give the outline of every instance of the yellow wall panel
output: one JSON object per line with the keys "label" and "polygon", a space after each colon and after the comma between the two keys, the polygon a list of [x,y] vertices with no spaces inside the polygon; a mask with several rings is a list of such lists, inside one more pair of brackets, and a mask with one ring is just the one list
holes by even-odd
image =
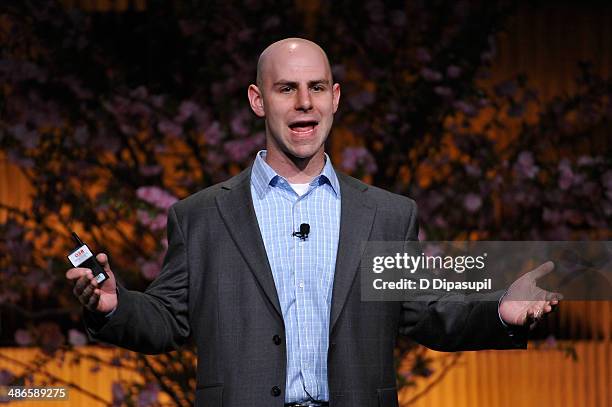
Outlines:
{"label": "yellow wall panel", "polygon": [[[549,349],[530,349],[526,351],[494,351],[464,352],[456,364],[446,370],[438,368],[448,361],[452,354],[431,351],[434,362],[435,373],[429,380],[401,393],[400,401],[404,403],[417,397],[411,406],[420,407],[464,406],[469,407],[539,407],[543,406],[568,407],[609,407],[612,403],[611,341],[579,341],[574,344],[578,357],[577,362],[567,357],[561,351]],[[53,376],[61,382],[72,383],[83,388],[86,392],[70,389],[70,401],[53,403],[58,406],[101,406],[111,402],[111,385],[114,381],[143,380],[135,372],[122,368],[103,366],[94,374],[91,370],[94,364],[88,361],[75,365],[69,363],[70,357],[69,353],[64,364],[53,361],[45,366],[37,377],[37,382],[42,383],[44,377]],[[22,371],[22,363],[30,364],[40,358],[40,351],[32,348],[0,348],[0,369],[7,368],[16,372]],[[124,351],[117,349],[89,346],[79,348],[80,353],[94,355],[105,361],[109,361]],[[422,391],[443,373],[443,377],[427,392],[419,397]],[[18,402],[18,406],[39,406],[40,402]],[[90,396],[87,392],[97,396],[98,400]]]}
{"label": "yellow wall panel", "polygon": [[[610,341],[579,341],[574,344],[579,359],[575,362],[561,351],[550,349],[530,349],[526,351],[494,351],[464,352],[459,363],[450,369],[435,387],[410,406],[421,407],[463,406],[478,407],[539,407],[543,406],[568,407],[608,407],[612,405],[612,389],[611,367],[612,361]],[[426,387],[427,383],[419,383],[416,388],[406,390],[400,394],[400,401],[405,402],[415,397]],[[433,352],[434,366],[449,354]],[[433,379],[442,372],[437,370]]]}

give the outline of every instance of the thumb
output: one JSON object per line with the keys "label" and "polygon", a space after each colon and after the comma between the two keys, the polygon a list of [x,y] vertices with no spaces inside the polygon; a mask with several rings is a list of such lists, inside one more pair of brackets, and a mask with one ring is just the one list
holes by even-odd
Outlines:
{"label": "thumb", "polygon": [[96,259],[104,269],[106,271],[110,271],[110,266],[109,262],[108,257],[105,253],[99,253],[96,255]]}
{"label": "thumb", "polygon": [[114,279],[114,274],[111,269],[110,266],[108,256],[104,253],[99,253],[96,255],[96,259],[100,264],[104,270],[109,276],[113,281]]}
{"label": "thumb", "polygon": [[555,267],[553,262],[551,261],[547,261],[539,266],[533,270],[529,272],[530,277],[537,280],[538,279],[550,273],[554,268]]}

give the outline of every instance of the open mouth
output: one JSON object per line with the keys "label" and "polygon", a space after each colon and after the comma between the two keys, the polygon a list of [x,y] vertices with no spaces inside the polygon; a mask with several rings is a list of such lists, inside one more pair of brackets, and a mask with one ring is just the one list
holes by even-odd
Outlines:
{"label": "open mouth", "polygon": [[313,132],[319,122],[312,120],[300,120],[302,121],[297,121],[289,124],[289,128],[295,133],[301,135],[306,135]]}

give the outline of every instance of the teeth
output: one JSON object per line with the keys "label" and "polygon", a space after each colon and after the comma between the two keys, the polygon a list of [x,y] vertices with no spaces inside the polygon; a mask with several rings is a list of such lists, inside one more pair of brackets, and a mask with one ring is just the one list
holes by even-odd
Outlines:
{"label": "teeth", "polygon": [[290,125],[289,127],[293,129],[313,128],[317,125],[317,123],[309,122],[305,122],[303,123],[295,123]]}

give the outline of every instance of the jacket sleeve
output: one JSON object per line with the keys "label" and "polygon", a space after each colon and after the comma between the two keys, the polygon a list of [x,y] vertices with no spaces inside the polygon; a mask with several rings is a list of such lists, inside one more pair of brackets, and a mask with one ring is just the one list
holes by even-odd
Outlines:
{"label": "jacket sleeve", "polygon": [[88,332],[93,338],[139,352],[149,354],[160,353],[175,349],[185,342],[190,333],[188,309],[188,286],[189,282],[185,240],[179,225],[175,209],[173,207],[169,210],[167,232],[169,245],[160,274],[144,292],[130,291],[118,284],[118,306],[109,317],[99,316],[85,311],[84,319]]}
{"label": "jacket sleeve", "polygon": [[[442,295],[438,293],[423,291],[411,301],[403,301],[400,322],[400,334],[407,335],[419,343],[432,349],[440,351],[453,351],[491,349],[525,349],[527,344],[527,328],[511,329],[503,324],[499,316],[498,307],[503,291],[485,294],[476,294],[466,295],[449,293]],[[410,200],[412,214],[409,221],[404,241],[418,241],[418,231],[417,208],[414,202]]]}

